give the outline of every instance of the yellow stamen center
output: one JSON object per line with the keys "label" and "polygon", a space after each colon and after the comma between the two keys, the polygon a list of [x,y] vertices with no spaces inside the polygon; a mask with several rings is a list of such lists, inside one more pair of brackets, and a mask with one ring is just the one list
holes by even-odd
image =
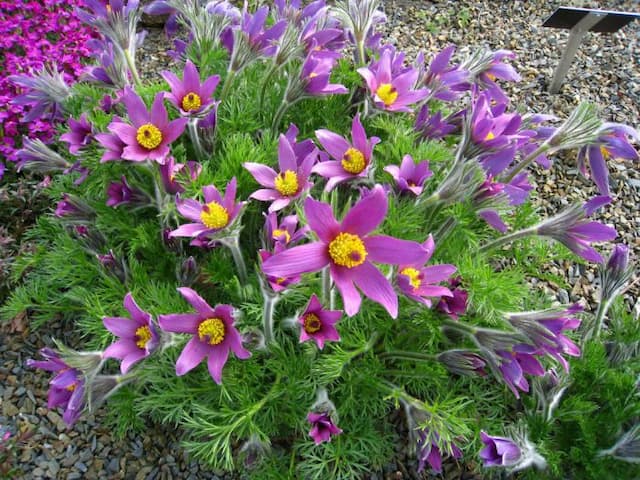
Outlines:
{"label": "yellow stamen center", "polygon": [[352,268],[361,265],[366,260],[367,254],[363,241],[356,235],[342,232],[329,243],[329,254],[335,264],[349,268]]}
{"label": "yellow stamen center", "polygon": [[314,72],[311,72],[308,76],[309,80],[310,79],[314,78],[318,76],[318,74]]}
{"label": "yellow stamen center", "polygon": [[608,149],[604,146],[600,146],[600,150],[602,157],[606,160],[610,158],[611,156],[611,154]]}
{"label": "yellow stamen center", "polygon": [[277,175],[275,179],[275,187],[277,191],[281,194],[285,196],[289,196],[293,195],[297,192],[299,187],[297,175],[294,171],[290,170],[286,170],[286,171]]}
{"label": "yellow stamen center", "polygon": [[353,174],[359,174],[365,169],[366,165],[365,157],[363,153],[357,149],[350,147],[345,153],[341,162],[343,168],[346,171]]}
{"label": "yellow stamen center", "polygon": [[497,77],[493,74],[492,73],[488,73],[486,74],[488,78],[492,81],[495,81]]}
{"label": "yellow stamen center", "polygon": [[163,139],[161,131],[154,125],[149,123],[150,124],[145,124],[138,128],[137,132],[136,139],[139,145],[149,150],[151,150],[157,147],[161,144]]}
{"label": "yellow stamen center", "polygon": [[490,131],[486,136],[484,140],[487,141],[489,141],[495,139],[495,135],[494,133]]}
{"label": "yellow stamen center", "polygon": [[73,392],[76,388],[76,384],[74,383],[66,387],[66,391],[67,390],[71,392]]}
{"label": "yellow stamen center", "polygon": [[193,92],[188,92],[183,98],[181,103],[183,111],[194,111],[199,110],[202,104],[201,99],[199,95]]}
{"label": "yellow stamen center", "polygon": [[217,318],[210,318],[201,322],[198,327],[198,335],[200,340],[208,343],[211,345],[218,345],[225,339],[225,325],[221,319]]}
{"label": "yellow stamen center", "polygon": [[420,271],[416,269],[411,267],[407,267],[402,270],[399,274],[407,276],[412,287],[416,289],[420,287],[422,282],[420,278]]}
{"label": "yellow stamen center", "polygon": [[395,88],[389,83],[385,83],[380,85],[376,91],[377,96],[382,100],[387,107],[393,104],[397,100],[398,94]]}
{"label": "yellow stamen center", "polygon": [[280,285],[284,284],[287,279],[288,278],[282,277],[278,277],[280,278],[277,278],[275,283],[279,285]]}
{"label": "yellow stamen center", "polygon": [[200,216],[202,223],[209,228],[218,229],[225,227],[229,221],[229,212],[221,205],[214,201],[215,202],[210,202],[204,206]]}
{"label": "yellow stamen center", "polygon": [[290,235],[288,231],[280,229],[277,229],[273,231],[272,237],[274,240],[278,240],[280,236],[284,236],[285,238],[285,243],[288,243],[290,240]]}
{"label": "yellow stamen center", "polygon": [[147,326],[141,326],[136,330],[135,334],[136,340],[137,338],[136,345],[141,349],[145,349],[147,342],[152,339],[151,329]]}
{"label": "yellow stamen center", "polygon": [[318,316],[312,313],[310,313],[305,316],[304,321],[303,327],[306,333],[312,334],[317,332],[322,328],[322,323]]}

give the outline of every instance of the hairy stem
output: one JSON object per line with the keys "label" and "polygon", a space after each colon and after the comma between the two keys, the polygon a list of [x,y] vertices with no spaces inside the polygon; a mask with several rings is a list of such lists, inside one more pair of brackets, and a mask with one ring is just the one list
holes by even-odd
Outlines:
{"label": "hairy stem", "polygon": [[243,285],[247,283],[248,279],[246,267],[239,244],[239,240],[238,235],[234,235],[233,237],[229,238],[221,239],[220,242],[230,250],[236,266],[238,273],[238,277],[240,281]]}
{"label": "hairy stem", "polygon": [[197,126],[198,122],[198,118],[191,118],[188,123],[188,131],[197,159],[202,162],[205,158],[206,153],[205,152],[199,135]]}
{"label": "hairy stem", "polygon": [[480,253],[486,253],[494,249],[506,244],[525,237],[533,235],[537,233],[537,227],[534,226],[520,230],[496,239],[481,246],[478,251]]}
{"label": "hairy stem", "polygon": [[135,85],[138,90],[143,86],[137,70],[134,59],[128,49],[125,49],[124,52],[125,59],[134,80]]}
{"label": "hairy stem", "polygon": [[279,296],[277,295],[264,294],[263,315],[263,331],[265,339],[265,343],[267,346],[274,341],[273,316],[276,306],[279,300]]}

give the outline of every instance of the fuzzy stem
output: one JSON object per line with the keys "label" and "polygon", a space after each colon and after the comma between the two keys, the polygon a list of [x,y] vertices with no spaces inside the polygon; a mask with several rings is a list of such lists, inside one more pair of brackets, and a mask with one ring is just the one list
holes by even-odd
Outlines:
{"label": "fuzzy stem", "polygon": [[239,240],[238,235],[233,235],[235,236],[229,238],[221,239],[220,242],[230,250],[236,266],[238,273],[238,277],[240,281],[243,285],[247,283],[248,279],[246,267],[239,244]]}
{"label": "fuzzy stem", "polygon": [[190,118],[188,124],[188,132],[197,158],[201,163],[205,157],[205,152],[199,135],[197,126],[198,122],[198,118]]}
{"label": "fuzzy stem", "polygon": [[504,179],[502,183],[508,183],[519,173],[524,169],[530,165],[538,156],[546,152],[551,149],[549,144],[545,142],[518,164],[514,166]]}
{"label": "fuzzy stem", "polygon": [[279,296],[277,295],[264,294],[263,315],[263,331],[265,339],[265,343],[267,346],[273,342],[274,342],[273,315],[277,304],[279,300]]}
{"label": "fuzzy stem", "polygon": [[354,51],[354,58],[356,66],[364,66],[366,55],[365,57],[364,35],[360,34],[355,36],[356,49]]}
{"label": "fuzzy stem", "polygon": [[125,49],[124,52],[125,59],[134,80],[135,85],[137,89],[141,89],[142,83],[135,65],[135,61],[128,49]]}
{"label": "fuzzy stem", "polygon": [[378,357],[381,358],[385,358],[407,360],[411,360],[423,362],[429,362],[438,361],[435,355],[409,351],[401,351],[389,351],[381,353]]}
{"label": "fuzzy stem", "polygon": [[224,101],[229,90],[233,82],[235,76],[237,72],[233,70],[229,70],[225,79],[221,93],[219,98],[220,102]]}
{"label": "fuzzy stem", "polygon": [[267,72],[261,85],[260,92],[259,102],[258,107],[259,105],[259,111],[262,111],[264,103],[264,99],[266,94],[267,86],[273,76],[277,70],[277,65],[272,64]]}
{"label": "fuzzy stem", "polygon": [[604,319],[607,313],[613,302],[616,297],[614,297],[607,300],[599,303],[597,311],[595,316],[593,328],[587,332],[585,336],[584,341],[590,340],[592,337],[596,339],[599,337],[604,323]]}
{"label": "fuzzy stem", "polygon": [[508,243],[537,233],[537,226],[534,226],[520,230],[496,239],[480,247],[478,251],[480,253],[486,253],[496,248]]}
{"label": "fuzzy stem", "polygon": [[322,295],[323,301],[325,305],[330,303],[331,298],[331,278],[329,272],[329,267],[325,267],[322,271]]}
{"label": "fuzzy stem", "polygon": [[476,328],[463,322],[451,320],[452,319],[443,319],[443,323],[445,326],[457,331],[468,335],[472,337],[476,334],[477,330]]}
{"label": "fuzzy stem", "polygon": [[273,131],[276,131],[283,117],[286,112],[293,104],[284,100],[281,104],[274,117],[274,119],[271,127]]}

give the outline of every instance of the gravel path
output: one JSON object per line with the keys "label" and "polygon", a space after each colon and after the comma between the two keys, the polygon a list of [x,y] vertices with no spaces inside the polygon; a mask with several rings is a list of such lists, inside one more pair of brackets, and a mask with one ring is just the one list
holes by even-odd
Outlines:
{"label": "gravel path", "polygon": [[[387,33],[390,41],[407,50],[411,58],[420,49],[435,53],[449,44],[466,45],[485,45],[493,49],[506,48],[513,50],[518,56],[514,63],[523,78],[522,83],[507,87],[515,105],[525,106],[530,110],[564,116],[581,101],[588,100],[600,104],[603,118],[638,127],[640,104],[640,22],[635,22],[614,35],[587,34],[559,95],[549,95],[546,90],[568,37],[568,31],[541,28],[542,21],[558,6],[572,2],[532,0],[434,1],[385,0],[384,4],[389,18]],[[53,320],[47,328],[32,334],[0,332],[0,425],[9,425],[13,431],[33,429],[36,433],[19,452],[19,463],[28,479],[214,479],[228,477],[201,470],[197,462],[190,462],[179,447],[179,433],[150,425],[144,434],[117,441],[104,425],[103,412],[84,418],[70,431],[65,428],[58,413],[46,408],[48,373],[24,368],[25,359],[34,357],[37,349],[50,344],[50,335],[77,345]],[[603,213],[604,220],[615,223],[624,242],[633,247],[636,259],[640,257],[640,210],[640,173],[637,166],[625,161],[612,161],[611,173],[616,202]],[[573,200],[585,198],[595,192],[593,187],[578,176],[574,157],[565,157],[549,172],[541,171],[537,178],[540,208],[553,213]],[[532,278],[532,285],[555,295],[563,302],[585,299],[593,309],[595,290],[591,284],[595,273],[592,269],[566,262],[561,265],[548,265],[548,271],[566,276],[571,287],[570,292]],[[160,30],[151,30],[140,56],[142,75],[148,78],[167,64],[167,43]],[[631,11],[640,9],[638,1],[574,2],[574,5]],[[371,477],[378,479],[415,478],[413,472],[393,465],[386,472]],[[627,307],[640,313],[637,287],[626,294]],[[444,478],[472,478],[452,468]]]}

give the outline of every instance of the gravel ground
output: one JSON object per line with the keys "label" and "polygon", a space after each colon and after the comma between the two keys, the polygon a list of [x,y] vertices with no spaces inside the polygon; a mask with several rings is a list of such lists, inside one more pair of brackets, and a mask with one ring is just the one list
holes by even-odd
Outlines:
{"label": "gravel ground", "polygon": [[[532,0],[433,1],[385,0],[384,4],[389,18],[387,30],[389,40],[408,51],[410,58],[420,49],[435,53],[452,42],[464,50],[464,45],[484,45],[493,49],[508,48],[518,54],[514,64],[523,77],[522,83],[506,87],[515,106],[526,106],[528,110],[566,116],[581,100],[599,103],[603,119],[638,126],[640,105],[640,22],[635,22],[613,35],[588,34],[558,95],[549,95],[546,90],[568,37],[568,31],[541,28],[542,22],[558,6],[573,2]],[[14,431],[34,430],[35,434],[19,450],[18,458],[26,479],[213,479],[230,477],[202,470],[198,464],[189,460],[179,447],[179,433],[151,425],[144,434],[116,441],[104,425],[102,412],[83,419],[71,430],[66,429],[58,412],[46,409],[48,373],[26,369],[24,363],[54,336],[74,345],[79,343],[54,322],[45,329],[31,334],[0,332],[0,425],[7,425]],[[612,161],[610,169],[616,200],[602,215],[602,219],[616,225],[622,241],[633,247],[636,259],[640,257],[640,210],[640,171],[628,161]],[[537,177],[540,208],[550,214],[575,200],[591,196],[596,190],[577,174],[574,156],[561,158],[551,171],[540,171]],[[580,301],[593,308],[596,299],[593,284],[596,272],[590,267],[565,262],[545,268],[568,279],[571,290],[561,289],[556,285],[531,279],[531,285],[557,297],[561,302]],[[140,55],[140,71],[144,77],[152,77],[170,61],[165,52],[168,46],[160,29],[151,29]],[[632,11],[640,9],[638,1],[574,2],[574,6]],[[398,479],[417,478],[412,467],[393,464],[372,479]],[[627,306],[640,314],[637,285],[626,293]],[[453,463],[445,466],[445,479],[474,478],[460,471]]]}

